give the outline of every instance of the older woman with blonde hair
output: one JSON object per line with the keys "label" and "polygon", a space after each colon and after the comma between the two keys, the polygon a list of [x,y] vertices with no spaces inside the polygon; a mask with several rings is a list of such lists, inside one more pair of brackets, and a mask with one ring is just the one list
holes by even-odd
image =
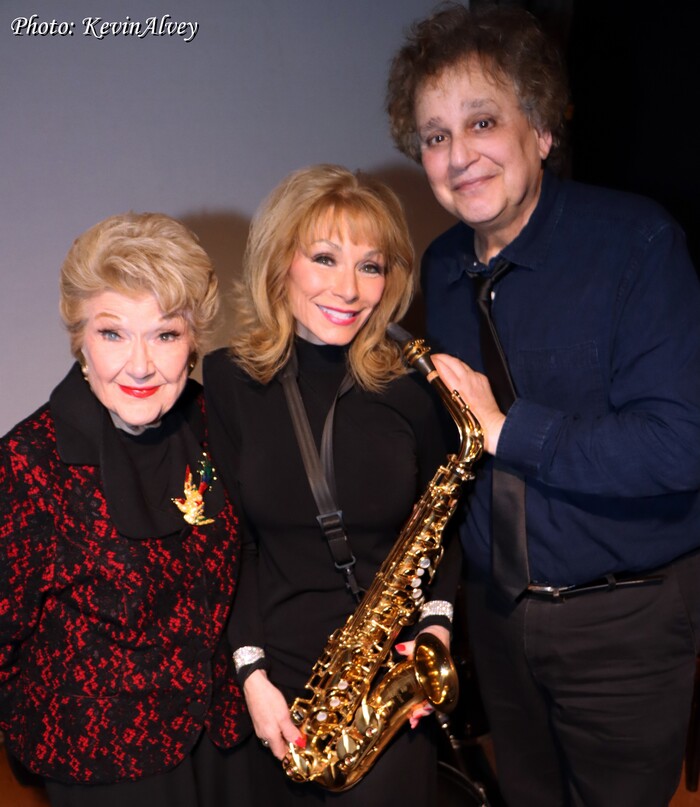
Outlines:
{"label": "older woman with blonde hair", "polygon": [[12,757],[44,780],[53,807],[133,806],[214,807],[230,794],[224,754],[244,732],[242,701],[229,670],[229,653],[223,634],[238,572],[238,542],[235,514],[210,462],[202,388],[188,377],[218,309],[217,283],[209,258],[186,226],[162,214],[128,214],[110,217],[84,232],[73,244],[62,266],[60,307],[76,363],[40,409],[10,431],[0,442],[0,722]]}
{"label": "older woman with blonde hair", "polygon": [[[403,730],[362,781],[343,795],[331,794],[315,784],[294,784],[279,764],[292,742],[302,746],[305,740],[289,716],[289,703],[301,695],[329,635],[345,622],[392,546],[415,501],[447,454],[442,425],[429,385],[404,369],[399,348],[386,334],[388,324],[406,314],[414,289],[413,253],[401,205],[393,192],[380,182],[337,166],[318,165],[291,173],[266,199],[252,222],[245,258],[243,279],[236,288],[237,313],[230,345],[205,358],[205,384],[217,467],[234,498],[244,526],[242,578],[228,631],[238,675],[257,735],[236,750],[240,765],[239,782],[248,777],[251,795],[238,804],[284,805],[305,797],[311,803],[429,805],[433,800],[436,762],[430,723],[421,720],[416,730]],[[289,387],[296,387],[315,443],[325,458],[326,480],[341,512],[347,541],[332,549],[325,539],[288,406]],[[432,631],[447,644],[458,563],[452,563],[430,586],[418,630]],[[411,653],[410,637],[403,638],[397,652]],[[405,773],[420,770],[418,779]]]}

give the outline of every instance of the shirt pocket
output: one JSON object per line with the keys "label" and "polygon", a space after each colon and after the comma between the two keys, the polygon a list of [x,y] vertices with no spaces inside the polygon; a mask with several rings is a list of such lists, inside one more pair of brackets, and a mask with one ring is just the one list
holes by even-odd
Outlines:
{"label": "shirt pocket", "polygon": [[607,411],[602,369],[596,342],[590,341],[564,347],[517,350],[515,365],[512,370],[518,395],[542,405],[555,408],[571,414],[589,414]]}

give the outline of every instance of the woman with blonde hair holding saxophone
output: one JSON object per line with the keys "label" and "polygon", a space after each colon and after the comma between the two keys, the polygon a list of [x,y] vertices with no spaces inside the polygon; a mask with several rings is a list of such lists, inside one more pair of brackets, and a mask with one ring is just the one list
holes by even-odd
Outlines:
{"label": "woman with blonde hair holding saxophone", "polygon": [[[218,351],[205,359],[205,380],[217,466],[241,513],[244,538],[242,578],[229,630],[237,672],[256,732],[237,752],[243,775],[252,781],[250,804],[284,805],[305,797],[310,803],[430,805],[434,799],[436,760],[431,721],[412,719],[416,729],[403,729],[359,784],[342,794],[330,793],[315,784],[296,784],[286,776],[280,763],[291,745],[304,746],[305,739],[289,716],[289,704],[301,694],[329,635],[354,611],[419,496],[446,455],[444,429],[436,400],[425,382],[404,368],[399,346],[386,335],[387,325],[405,314],[414,289],[413,254],[401,206],[393,192],[380,183],[337,166],[319,165],[289,175],[263,203],[253,222],[246,252],[243,282],[237,287],[238,317],[229,348]],[[347,540],[340,544],[349,561],[343,564],[325,539],[284,390],[296,385],[315,443],[326,457],[327,479],[341,512]],[[447,644],[459,563],[445,563],[429,588],[416,632],[428,630]],[[396,647],[399,653],[411,654],[413,633]]]}

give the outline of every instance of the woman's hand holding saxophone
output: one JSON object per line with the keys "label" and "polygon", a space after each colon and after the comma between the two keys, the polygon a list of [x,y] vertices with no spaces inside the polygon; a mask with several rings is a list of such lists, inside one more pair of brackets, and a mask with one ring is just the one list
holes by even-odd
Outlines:
{"label": "woman's hand holding saxophone", "polygon": [[[409,718],[409,724],[412,729],[416,728],[421,718],[431,714],[434,710],[433,706],[426,699],[414,708]],[[420,632],[423,633],[430,633],[434,635],[448,648],[450,647],[450,631],[446,628],[436,625],[430,625]],[[398,644],[394,647],[400,655],[408,657],[412,656],[416,640],[413,640]]]}
{"label": "woman's hand holding saxophone", "polygon": [[305,739],[291,720],[288,705],[281,691],[270,682],[264,670],[255,670],[244,682],[243,689],[246,701],[253,724],[255,733],[260,741],[281,761],[288,751],[288,743],[293,742],[302,748]]}

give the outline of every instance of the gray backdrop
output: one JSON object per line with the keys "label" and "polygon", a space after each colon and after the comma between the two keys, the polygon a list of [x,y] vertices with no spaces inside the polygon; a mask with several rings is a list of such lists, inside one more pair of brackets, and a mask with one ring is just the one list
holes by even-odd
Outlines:
{"label": "gray backdrop", "polygon": [[[213,258],[224,288],[238,269],[250,216],[263,197],[290,170],[316,162],[335,162],[369,171],[390,183],[404,199],[418,250],[451,222],[433,200],[419,169],[393,150],[382,106],[387,65],[409,22],[431,11],[431,0],[63,0],[0,0],[0,149],[3,183],[0,223],[0,335],[0,435],[44,402],[72,361],[57,312],[57,281],[60,264],[74,237],[100,219],[129,209],[162,211],[188,222]],[[180,36],[109,33],[98,40],[101,23],[161,21],[166,14],[166,22],[199,22],[199,31],[189,43]],[[24,35],[13,34],[13,21],[35,15],[34,28],[14,22]],[[70,30],[72,34],[49,33],[53,21]],[[91,29],[83,19],[100,17]],[[217,340],[224,341],[225,321]]]}

